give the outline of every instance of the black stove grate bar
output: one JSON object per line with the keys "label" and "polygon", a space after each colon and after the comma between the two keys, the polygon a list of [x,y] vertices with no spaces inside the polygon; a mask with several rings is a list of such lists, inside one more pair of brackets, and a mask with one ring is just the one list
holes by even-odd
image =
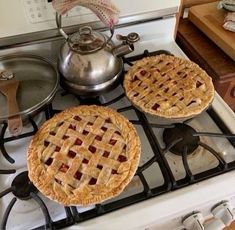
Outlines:
{"label": "black stove grate bar", "polygon": [[173,128],[176,126],[173,124],[157,124],[149,123],[152,128]]}
{"label": "black stove grate bar", "polygon": [[137,173],[140,172],[142,172],[152,165],[153,163],[157,161],[156,156],[153,156],[151,159],[142,165],[138,167]]}
{"label": "black stove grate bar", "polygon": [[[64,207],[66,215],[66,218],[58,220],[58,221],[53,222],[52,230],[53,229],[62,229],[72,225],[76,222],[75,221],[72,215],[72,213],[70,207]],[[48,225],[43,225],[45,226],[41,226],[33,229],[31,230],[40,230],[49,229],[51,230]]]}
{"label": "black stove grate bar", "polygon": [[102,103],[102,106],[108,106],[113,104],[117,102],[126,96],[125,95],[124,93],[122,94],[121,95],[117,97],[112,100],[109,101],[105,103]]}
{"label": "black stove grate bar", "polygon": [[1,170],[0,168],[0,175],[3,174],[1,175],[6,174],[13,174],[17,171],[15,169]]}
{"label": "black stove grate bar", "polygon": [[199,145],[201,146],[210,152],[216,157],[219,162],[219,165],[222,170],[227,170],[228,166],[226,162],[224,160],[219,154],[218,152],[217,152],[212,148],[206,144],[200,141],[199,140]]}
{"label": "black stove grate bar", "polygon": [[13,188],[11,187],[5,190],[0,193],[0,198],[1,198],[9,193],[13,191]]}
{"label": "black stove grate bar", "polygon": [[156,138],[146,117],[145,115],[136,109],[134,109],[140,121],[141,123],[142,121],[142,126],[148,139],[155,156],[160,168],[163,175],[165,188],[166,188],[166,191],[168,191],[171,189],[171,185],[169,175],[165,166],[160,156],[159,147],[158,149]]}
{"label": "black stove grate bar", "polygon": [[168,147],[167,145],[163,150],[162,148],[163,152],[162,150],[162,155],[164,155],[174,146],[183,139],[181,138],[174,140],[171,144],[170,143]]}
{"label": "black stove grate bar", "polygon": [[8,162],[12,164],[15,163],[15,160],[9,156],[9,155],[6,150],[4,145],[5,143],[5,141],[4,136],[8,126],[7,123],[3,123],[3,126],[0,133],[0,149],[2,154]]}
{"label": "black stove grate bar", "polygon": [[144,192],[146,196],[146,198],[149,198],[153,196],[154,195],[151,190],[142,172],[139,172],[137,175],[139,176],[139,180],[140,179],[142,183],[144,188]]}
{"label": "black stove grate bar", "polygon": [[[207,112],[210,116],[215,122],[219,128],[220,128],[223,133],[227,134],[231,134],[232,133],[231,132],[224,122],[221,119],[217,113],[212,109],[208,110],[207,111]],[[235,149],[235,141],[230,140],[234,138],[227,138],[227,139]],[[235,135],[235,134],[233,134],[231,135]]]}
{"label": "black stove grate bar", "polygon": [[20,134],[19,136],[15,137],[14,136],[8,137],[4,137],[8,126],[7,123],[3,123],[3,126],[0,133],[0,149],[2,154],[8,162],[12,164],[16,162],[15,161],[14,159],[10,157],[5,148],[5,144],[12,141],[20,139],[34,135],[37,131],[38,129],[37,125],[31,117],[28,118],[30,119],[28,119],[31,125],[32,125],[33,131],[26,133]]}
{"label": "black stove grate bar", "polygon": [[41,209],[45,219],[45,223],[46,222],[44,226],[44,229],[54,229],[52,223],[51,216],[50,218],[49,212],[45,204],[42,200],[36,193],[32,192],[31,191],[30,195],[38,204]]}
{"label": "black stove grate bar", "polygon": [[188,154],[187,155],[188,149],[188,148],[186,145],[183,150],[182,157],[183,164],[186,172],[186,177],[190,182],[190,183],[194,182],[194,176],[190,169],[188,162],[188,158],[187,160]]}
{"label": "black stove grate bar", "polygon": [[201,132],[196,132],[198,133],[194,133],[193,136],[206,136],[211,137],[224,138],[228,138],[228,139],[230,138],[235,139],[235,134],[227,134],[217,133]]}
{"label": "black stove grate bar", "polygon": [[123,112],[134,109],[134,107],[132,106],[129,106],[125,107],[117,109],[117,112],[121,113],[122,112]]}
{"label": "black stove grate bar", "polygon": [[[119,209],[133,204],[141,201],[146,200],[146,194],[145,192],[141,192],[141,193],[136,194],[122,199],[117,201],[114,201],[110,203],[102,205],[101,203],[101,207],[97,208],[97,206],[93,209],[85,212],[79,213],[76,207],[71,207],[72,211],[73,214],[76,222],[79,223],[102,215]],[[157,193],[160,194],[162,193]]]}
{"label": "black stove grate bar", "polygon": [[8,218],[11,211],[13,207],[17,200],[18,199],[14,197],[10,202],[4,214],[2,222],[0,228],[1,230],[5,230],[6,228]]}

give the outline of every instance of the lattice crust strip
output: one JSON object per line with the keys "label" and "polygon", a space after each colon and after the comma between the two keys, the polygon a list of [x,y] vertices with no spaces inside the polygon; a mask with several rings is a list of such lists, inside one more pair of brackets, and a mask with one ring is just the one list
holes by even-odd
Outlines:
{"label": "lattice crust strip", "polygon": [[196,64],[190,61],[176,57],[162,54],[157,56],[143,58],[142,60],[136,62],[130,69],[126,75],[124,81],[124,86],[127,96],[133,103],[136,107],[145,112],[150,114],[166,118],[182,118],[197,115],[207,108],[214,98],[214,89],[211,78]]}
{"label": "lattice crust strip", "polygon": [[35,185],[42,193],[50,198],[66,205],[83,205],[97,203],[119,194],[129,182],[132,178],[137,168],[140,156],[140,142],[135,129],[131,123],[121,115],[108,108],[93,106],[78,106],[80,107],[70,108],[55,116],[41,127],[31,142],[28,152],[28,159],[29,177]]}

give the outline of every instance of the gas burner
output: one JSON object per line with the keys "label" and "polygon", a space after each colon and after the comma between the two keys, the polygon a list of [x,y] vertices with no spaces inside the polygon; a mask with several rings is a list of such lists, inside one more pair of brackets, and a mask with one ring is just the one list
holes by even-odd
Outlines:
{"label": "gas burner", "polygon": [[12,188],[12,193],[18,198],[22,200],[27,200],[31,198],[30,193],[36,193],[37,191],[37,189],[32,183],[29,179],[28,177],[28,173],[29,172],[25,171],[16,176],[12,182],[11,186]]}
{"label": "gas burner", "polygon": [[181,123],[176,123],[173,128],[166,128],[163,133],[163,140],[167,147],[168,146],[172,145],[172,143],[176,143],[168,150],[171,152],[177,155],[182,155],[184,151],[185,147],[187,147],[187,155],[188,155],[192,153],[197,149],[199,145],[200,139],[198,136],[192,136],[197,132],[191,126]]}

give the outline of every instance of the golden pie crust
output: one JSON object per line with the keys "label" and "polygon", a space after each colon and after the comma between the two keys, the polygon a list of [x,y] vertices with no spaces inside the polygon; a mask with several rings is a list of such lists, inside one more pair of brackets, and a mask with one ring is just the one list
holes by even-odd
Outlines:
{"label": "golden pie crust", "polygon": [[204,70],[203,70],[196,64],[188,60],[182,59],[174,56],[162,54],[160,55],[144,58],[136,62],[129,70],[124,79],[124,87],[128,98],[135,106],[144,112],[153,115],[165,118],[189,118],[199,114],[212,103],[214,96],[214,87],[211,79]]}
{"label": "golden pie crust", "polygon": [[75,205],[88,205],[98,203],[115,196],[121,193],[131,180],[135,173],[139,163],[141,149],[139,138],[133,125],[123,116],[109,108],[94,105],[92,106],[81,106],[70,108],[56,115],[52,118],[44,123],[33,138],[29,146],[27,162],[28,162],[29,178],[42,194],[66,206]]}

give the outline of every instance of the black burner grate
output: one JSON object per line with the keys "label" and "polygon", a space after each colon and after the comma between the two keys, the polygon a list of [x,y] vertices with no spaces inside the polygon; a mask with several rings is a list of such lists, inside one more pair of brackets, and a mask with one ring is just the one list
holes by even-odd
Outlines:
{"label": "black burner grate", "polygon": [[[195,130],[191,130],[190,126],[187,125],[189,121],[182,125],[188,126],[190,131],[188,135],[192,135],[191,139],[196,142],[194,149],[197,144],[208,150],[218,161],[218,166],[214,168],[197,174],[193,174],[189,167],[188,158],[188,154],[193,150],[184,143],[180,142],[182,137],[174,138],[170,141],[166,138],[166,147],[162,148],[159,141],[154,133],[154,129],[165,129],[165,135],[168,136],[167,131],[181,125],[177,124],[164,125],[152,123],[149,122],[145,114],[139,111],[131,105],[118,109],[119,113],[130,111],[134,112],[137,118],[138,119],[130,120],[134,125],[141,128],[146,136],[150,145],[153,155],[151,158],[142,165],[138,167],[135,177],[137,177],[139,180],[143,189],[139,192],[126,197],[96,205],[87,211],[81,211],[76,207],[64,207],[66,218],[61,220],[53,221],[45,203],[41,199],[34,190],[29,193],[30,198],[35,200],[38,204],[42,211],[46,225],[34,229],[60,229],[67,226],[84,221],[127,206],[156,196],[206,179],[235,169],[235,161],[228,163],[227,164],[213,148],[207,145],[200,140],[200,136],[204,135],[209,136],[217,136],[227,138],[235,148],[234,134],[229,133],[229,131],[213,110],[208,110],[207,112],[216,123],[221,130],[228,135],[205,133],[200,133]],[[186,174],[185,178],[176,181],[165,156],[165,153],[169,150],[181,155],[183,164]],[[154,187],[150,186],[145,176],[144,172],[154,164],[157,164],[162,174],[163,179],[163,183]],[[96,104],[105,106],[109,106],[125,98],[125,94],[123,93],[117,97],[107,102],[103,103],[100,97],[93,98],[87,100],[83,98],[77,97],[79,104]],[[15,140],[17,138],[13,137],[5,138],[5,133],[7,128],[7,124],[3,124],[0,134],[0,150],[7,160],[12,164],[14,164],[14,159],[10,157],[5,148],[5,143]],[[131,66],[133,62],[147,56],[155,55],[163,53],[170,54],[168,51],[160,50],[161,51],[152,52],[144,51],[144,53],[130,58],[123,58],[125,64]],[[17,193],[8,206],[1,224],[1,228],[5,229],[10,212],[17,200]],[[59,111],[53,109],[51,104],[50,104],[44,108],[46,119],[50,118]],[[18,138],[23,138],[34,135],[38,129],[33,119],[29,118],[29,120],[33,128],[32,132],[26,133],[19,136]],[[0,174],[13,174],[17,171],[10,169],[12,170],[0,170]],[[0,197],[4,196],[12,191],[12,187],[0,193]],[[180,144],[181,148],[178,148]],[[144,154],[144,149],[142,153]]]}

